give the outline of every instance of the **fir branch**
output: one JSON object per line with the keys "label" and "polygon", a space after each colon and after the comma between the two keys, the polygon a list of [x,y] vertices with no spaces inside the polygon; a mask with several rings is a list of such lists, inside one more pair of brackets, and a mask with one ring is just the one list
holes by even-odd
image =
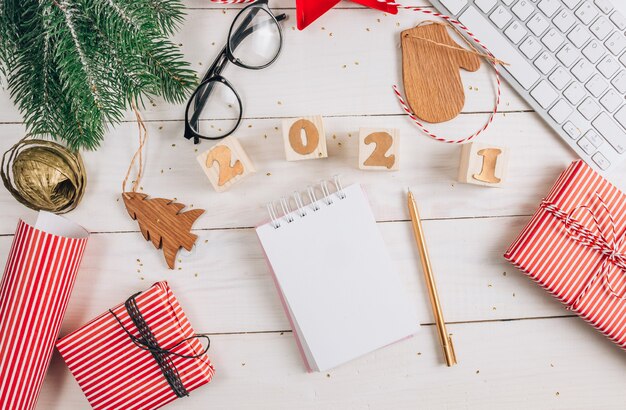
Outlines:
{"label": "fir branch", "polygon": [[154,95],[161,95],[168,101],[181,102],[197,80],[194,72],[184,60],[178,48],[168,37],[183,19],[182,3],[178,0],[0,0],[0,72],[6,76],[11,94],[23,115],[28,131],[64,140],[72,148],[96,149],[104,136],[106,124],[120,122],[128,105]]}

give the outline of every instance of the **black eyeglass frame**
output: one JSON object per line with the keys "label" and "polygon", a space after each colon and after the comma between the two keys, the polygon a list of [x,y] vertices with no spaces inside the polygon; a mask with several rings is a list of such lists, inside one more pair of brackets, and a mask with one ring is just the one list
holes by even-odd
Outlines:
{"label": "black eyeglass frame", "polygon": [[[283,34],[279,22],[288,18],[285,13],[275,16],[269,8],[267,0],[257,0],[256,2],[245,7],[236,15],[230,27],[226,44],[216,58],[198,86],[189,98],[185,111],[185,125],[184,138],[189,139],[194,138],[194,144],[198,144],[200,139],[211,140],[218,140],[226,137],[234,133],[241,123],[243,115],[243,106],[241,98],[230,82],[220,74],[229,62],[246,69],[258,70],[268,67],[278,58],[282,49],[283,41]],[[239,117],[233,128],[225,134],[215,137],[203,136],[192,129],[190,122],[197,126],[199,116],[213,88],[212,83],[220,83],[228,87],[236,97],[239,108]],[[233,50],[248,36],[254,32],[255,27],[247,27],[261,9],[269,15],[278,29],[279,37],[279,48],[272,60],[261,66],[249,66],[234,56]],[[243,13],[249,13],[239,26],[235,29],[235,24]],[[190,121],[189,114],[192,101],[196,105]]]}

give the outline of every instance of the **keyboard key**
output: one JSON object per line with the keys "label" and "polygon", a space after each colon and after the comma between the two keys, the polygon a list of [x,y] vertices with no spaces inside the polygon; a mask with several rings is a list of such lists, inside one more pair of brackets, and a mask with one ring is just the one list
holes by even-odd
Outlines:
{"label": "keyboard key", "polygon": [[[598,70],[607,78],[611,78],[617,71],[620,67],[620,64],[616,61],[614,57],[610,55],[606,55],[602,60],[597,66]],[[623,55],[626,56],[626,54]]]}
{"label": "keyboard key", "polygon": [[598,39],[603,40],[608,36],[610,32],[614,29],[611,23],[606,18],[601,16],[589,27],[591,31]]}
{"label": "keyboard key", "polygon": [[501,29],[511,20],[512,16],[504,7],[498,6],[493,13],[489,17],[494,23],[497,27]]}
{"label": "keyboard key", "polygon": [[546,46],[549,50],[553,52],[557,50],[559,46],[563,43],[564,39],[562,35],[555,29],[550,29],[542,38],[541,40]]}
{"label": "keyboard key", "polygon": [[572,9],[581,1],[579,0],[563,0],[563,3],[568,7],[571,9]]}
{"label": "keyboard key", "polygon": [[520,0],[513,6],[511,10],[520,20],[525,21],[532,13],[535,9],[530,0]]}
{"label": "keyboard key", "polygon": [[623,70],[617,74],[613,79],[611,83],[616,89],[619,93],[626,93],[626,71]]}
{"label": "keyboard key", "polygon": [[590,130],[585,133],[584,137],[592,143],[595,148],[599,147],[603,142],[603,138],[594,130]]}
{"label": "keyboard key", "polygon": [[582,53],[588,58],[590,62],[595,63],[603,56],[606,52],[604,48],[601,43],[596,40],[592,40],[582,49]]}
{"label": "keyboard key", "polygon": [[522,43],[519,48],[522,52],[527,58],[532,59],[541,51],[542,47],[536,38],[529,36]]}
{"label": "keyboard key", "polygon": [[602,154],[598,152],[592,156],[592,159],[597,165],[600,169],[605,170],[609,168],[610,167],[610,163],[606,157]]}
{"label": "keyboard key", "polygon": [[584,87],[578,82],[574,82],[568,86],[562,94],[573,104],[578,104],[586,94]]}
{"label": "keyboard key", "polygon": [[626,66],[626,53],[623,53],[625,54],[621,54],[623,55],[619,57],[619,62],[624,66]]}
{"label": "keyboard key", "polygon": [[556,55],[557,58],[564,66],[569,67],[576,61],[580,58],[580,54],[575,47],[569,44],[564,45]]}
{"label": "keyboard key", "polygon": [[570,82],[571,78],[567,70],[562,67],[557,67],[552,73],[549,77],[549,81],[558,89],[561,90]]}
{"label": "keyboard key", "polygon": [[467,3],[467,0],[441,0],[441,3],[448,9],[451,14],[458,14]]}
{"label": "keyboard key", "polygon": [[577,139],[581,134],[581,132],[579,128],[575,126],[572,122],[568,121],[563,126],[564,131],[573,139]]}
{"label": "keyboard key", "polygon": [[554,67],[556,65],[556,61],[549,52],[543,52],[534,62],[535,65],[542,73],[547,75]]}
{"label": "keyboard key", "polygon": [[608,87],[608,85],[605,81],[599,74],[595,74],[585,85],[585,87],[592,95],[596,97],[600,97]]}
{"label": "keyboard key", "polygon": [[622,33],[618,32],[614,32],[608,39],[605,44],[609,50],[615,55],[619,55],[626,47],[626,39]]}
{"label": "keyboard key", "polygon": [[609,89],[605,94],[600,100],[600,102],[605,109],[609,112],[615,111],[618,107],[624,103],[624,98],[613,89]]}
{"label": "keyboard key", "polygon": [[536,100],[539,105],[545,109],[546,109],[557,99],[558,95],[556,91],[552,88],[546,80],[542,80],[530,93],[532,97]]}
{"label": "keyboard key", "polygon": [[573,28],[567,36],[574,46],[580,49],[591,37],[586,27],[581,25],[578,25]]}
{"label": "keyboard key", "polygon": [[565,100],[561,99],[549,110],[549,115],[559,124],[563,123],[569,116],[573,111],[573,109]]}
{"label": "keyboard key", "polygon": [[578,110],[586,119],[590,120],[596,116],[600,111],[600,107],[592,98],[588,97],[578,106]]}
{"label": "keyboard key", "polygon": [[472,27],[472,31],[486,46],[494,55],[510,64],[504,68],[523,88],[527,90],[539,80],[540,75],[528,62],[525,57],[506,41],[496,41],[501,37],[501,33],[497,30],[478,12],[476,8],[469,6],[459,18],[459,21],[468,27]]}
{"label": "keyboard key", "polygon": [[558,0],[542,0],[538,5],[539,8],[546,16],[551,17],[556,13],[560,6],[560,1]]}
{"label": "keyboard key", "polygon": [[545,32],[549,26],[549,21],[539,13],[536,13],[527,23],[528,28],[536,35],[539,36]]}
{"label": "keyboard key", "polygon": [[514,44],[518,44],[524,37],[528,32],[520,22],[515,21],[510,24],[507,28],[504,33]]}
{"label": "keyboard key", "polygon": [[606,14],[610,13],[613,9],[613,7],[611,3],[607,0],[595,0],[594,2],[595,4],[600,10],[601,11]]}
{"label": "keyboard key", "polygon": [[585,24],[587,25],[598,15],[598,11],[590,2],[586,1],[581,4],[581,5],[575,12],[576,16]]}
{"label": "keyboard key", "polygon": [[578,145],[585,153],[590,154],[595,151],[595,147],[593,145],[587,138],[583,136],[577,143]]}
{"label": "keyboard key", "polygon": [[563,32],[565,32],[571,28],[576,21],[573,15],[570,11],[563,9],[552,19],[553,23]]}
{"label": "keyboard key", "polygon": [[622,127],[626,128],[626,106],[624,106],[614,115],[619,124],[623,126]]}
{"label": "keyboard key", "polygon": [[616,11],[610,15],[610,20],[621,30],[622,30],[626,29],[626,20],[623,15],[620,12]]}
{"label": "keyboard key", "polygon": [[595,69],[586,59],[581,59],[572,67],[571,71],[574,75],[579,81],[584,82],[591,76]]}
{"label": "keyboard key", "polygon": [[479,7],[484,13],[488,13],[496,4],[498,0],[475,0],[475,5]]}
{"label": "keyboard key", "polygon": [[596,129],[608,142],[619,154],[623,153],[626,149],[626,133],[612,120],[608,114],[603,112],[596,119],[592,121],[592,124]]}
{"label": "keyboard key", "polygon": [[502,1],[505,5],[509,6],[516,0],[502,0]]}

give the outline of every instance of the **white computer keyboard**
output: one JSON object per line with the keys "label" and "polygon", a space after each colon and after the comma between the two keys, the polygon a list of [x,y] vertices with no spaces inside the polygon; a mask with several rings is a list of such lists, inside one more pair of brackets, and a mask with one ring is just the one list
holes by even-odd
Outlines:
{"label": "white computer keyboard", "polygon": [[626,102],[624,96],[626,92],[626,19],[608,0],[431,0],[432,4],[443,13],[454,16],[482,41],[497,58],[507,62],[502,74],[516,90],[556,131],[585,161],[600,171],[606,171],[626,157]]}

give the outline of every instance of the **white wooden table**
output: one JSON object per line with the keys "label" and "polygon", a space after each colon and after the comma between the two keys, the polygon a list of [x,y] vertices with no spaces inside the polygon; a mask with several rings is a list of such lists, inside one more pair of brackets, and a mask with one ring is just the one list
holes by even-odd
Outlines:
{"label": "white wooden table", "polygon": [[[455,183],[460,147],[435,142],[422,135],[401,112],[390,86],[401,81],[399,33],[426,17],[404,11],[394,17],[344,2],[301,33],[295,29],[294,0],[274,0],[270,4],[291,16],[284,26],[285,43],[281,57],[271,68],[250,72],[230,65],[224,74],[243,96],[246,117],[237,135],[260,172],[223,194],[215,193],[194,158],[208,143],[197,146],[183,139],[183,108],[158,101],[144,110],[150,134],[146,174],[141,186],[151,195],[173,198],[208,211],[194,225],[200,241],[192,254],[182,252],[178,270],[167,270],[162,254],[145,241],[119,201],[120,186],[130,157],[137,145],[137,129],[130,112],[125,122],[111,130],[99,151],[84,153],[89,178],[87,193],[81,205],[68,216],[93,232],[61,331],[65,335],[98,314],[157,281],[168,280],[197,331],[211,334],[210,355],[218,371],[212,383],[167,407],[171,409],[621,409],[626,406],[626,354],[503,260],[502,253],[523,227],[560,171],[576,157],[506,84],[503,88],[501,112],[483,139],[507,145],[511,149],[508,186],[497,190]],[[360,182],[365,186],[384,238],[420,314],[420,331],[415,337],[373,353],[326,373],[306,373],[253,229],[266,218],[264,203],[338,172],[345,183]],[[405,190],[409,185],[419,200],[445,315],[455,342],[459,365],[449,369],[443,364],[405,205]],[[215,6],[204,0],[188,0],[188,18],[177,37],[188,60],[202,75],[225,41],[228,28],[238,9]],[[324,114],[329,146],[329,159],[297,162],[285,162],[280,129],[281,118],[309,114]],[[398,127],[401,131],[401,170],[395,173],[364,172],[356,169],[358,128],[367,126]],[[485,64],[478,72],[464,75],[467,101],[462,116],[435,129],[454,135],[466,135],[485,120],[493,101],[492,73]],[[38,409],[81,409],[90,407],[59,355],[55,353],[39,400]],[[35,213],[18,204],[5,190],[0,190],[0,260],[5,260],[18,218],[34,219]],[[20,116],[5,91],[0,94],[0,150],[4,151],[25,134]],[[621,188],[626,187],[623,166],[611,177]]]}

